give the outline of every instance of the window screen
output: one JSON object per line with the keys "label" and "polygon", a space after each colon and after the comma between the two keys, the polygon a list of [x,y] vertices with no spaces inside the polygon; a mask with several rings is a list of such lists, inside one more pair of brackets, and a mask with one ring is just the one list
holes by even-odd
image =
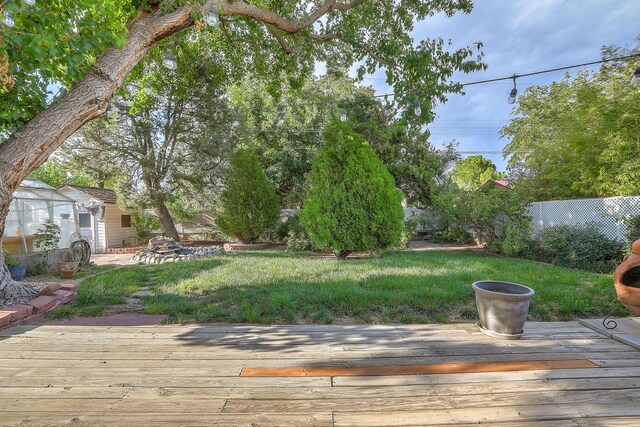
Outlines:
{"label": "window screen", "polygon": [[131,215],[121,215],[121,227],[123,228],[127,228],[131,227]]}
{"label": "window screen", "polygon": [[91,226],[91,215],[87,213],[79,213],[79,227],[84,228],[90,228]]}

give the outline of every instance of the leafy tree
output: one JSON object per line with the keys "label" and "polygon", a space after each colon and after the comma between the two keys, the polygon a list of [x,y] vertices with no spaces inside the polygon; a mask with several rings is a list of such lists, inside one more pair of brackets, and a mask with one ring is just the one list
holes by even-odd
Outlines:
{"label": "leafy tree", "polygon": [[[601,197],[637,194],[640,183],[640,157],[638,153],[638,135],[640,131],[640,105],[637,101],[640,96],[640,88],[629,85],[630,79],[639,63],[637,58],[606,63],[596,72],[581,71],[572,80],[568,75],[560,82],[527,88],[524,94],[519,98],[510,123],[501,130],[501,134],[511,139],[504,151],[505,156],[510,156],[508,167],[517,181],[516,185],[537,200],[564,199],[587,197]],[[632,50],[606,46],[603,50],[603,59],[640,52],[640,46]]]}
{"label": "leafy tree", "polygon": [[[104,4],[90,0],[78,0],[71,2],[47,2],[30,8],[24,2],[10,1],[3,4],[15,15],[15,28],[3,28],[0,50],[0,134],[8,137],[0,146],[0,234],[1,234],[14,190],[31,171],[45,162],[52,152],[85,123],[101,115],[135,65],[157,44],[170,49],[167,39],[179,33],[185,33],[184,39],[200,37],[217,52],[208,61],[221,64],[232,76],[250,72],[271,78],[272,93],[277,93],[283,79],[298,87],[311,74],[316,60],[349,65],[359,61],[358,77],[384,67],[388,83],[399,94],[397,102],[409,107],[417,96],[423,100],[423,112],[417,120],[425,122],[432,118],[428,107],[438,100],[444,102],[448,92],[460,92],[463,87],[449,80],[455,71],[470,72],[484,68],[481,57],[474,57],[481,44],[453,51],[441,39],[414,41],[410,35],[415,22],[441,12],[449,16],[459,11],[470,12],[471,2],[464,0],[403,0],[396,2],[302,2],[289,0],[272,5],[222,0],[115,0]],[[12,281],[6,269],[0,267],[0,296],[36,294],[36,290]],[[213,17],[202,18],[214,5],[220,14],[215,27],[203,26],[203,21],[214,23]],[[183,65],[191,62],[190,58],[179,58]],[[56,93],[50,93],[50,87],[60,88]]]}
{"label": "leafy tree", "polygon": [[345,259],[349,253],[356,251],[367,251],[386,248],[397,242],[403,229],[402,193],[395,187],[393,178],[368,144],[345,123],[333,121],[324,133],[325,145],[315,157],[310,177],[310,186],[300,214],[300,220],[314,242],[320,249],[333,251],[338,259]]}
{"label": "leafy tree", "polygon": [[57,188],[65,184],[71,184],[85,186],[94,186],[99,185],[93,178],[83,173],[79,173],[76,167],[72,166],[70,163],[62,161],[56,158],[50,158],[50,159],[31,173],[29,177],[40,181],[44,183]]}
{"label": "leafy tree", "polygon": [[373,88],[360,86],[342,70],[333,69],[326,75],[311,79],[299,90],[286,88],[278,101],[269,95],[265,82],[249,79],[233,89],[233,101],[238,107],[243,137],[254,144],[267,173],[276,186],[285,206],[295,208],[299,207],[304,196],[306,175],[310,172],[313,157],[322,145],[322,134],[329,121],[346,113],[347,121],[355,131],[364,137],[394,177],[397,187],[403,191],[407,203],[417,207],[423,207],[429,204],[437,178],[443,174],[446,168],[448,152],[436,150],[428,141],[428,137],[400,115],[397,107],[392,103],[373,98],[374,92]]}
{"label": "leafy tree", "polygon": [[280,205],[275,189],[268,179],[259,162],[258,156],[254,150],[247,148],[238,151],[231,157],[230,166],[225,181],[225,188],[220,197],[220,211],[217,216],[216,221],[222,232],[237,239],[243,243],[250,243],[255,241],[261,234],[275,226],[279,218],[280,210]]}
{"label": "leafy tree", "polygon": [[471,232],[492,251],[514,255],[526,249],[530,239],[531,229],[530,218],[527,214],[528,202],[524,196],[516,191],[490,186],[472,191],[468,191],[456,189],[439,194],[436,200],[436,204],[443,213],[447,221],[451,236],[463,236],[467,231]]}
{"label": "leafy tree", "polygon": [[460,189],[467,190],[474,190],[478,189],[490,179],[498,177],[498,173],[496,171],[496,167],[491,160],[485,158],[479,155],[473,155],[457,162],[451,172],[451,177],[453,181]]}
{"label": "leafy tree", "polygon": [[[194,61],[191,67],[183,67],[173,73],[161,66],[163,52],[154,51],[132,72],[123,92],[114,99],[112,113],[85,125],[75,138],[70,139],[63,149],[64,156],[88,174],[110,178],[117,181],[116,187],[120,200],[128,207],[152,208],[161,223],[164,234],[178,241],[179,237],[172,214],[180,216],[179,221],[186,219],[188,211],[194,211],[192,204],[180,201],[203,199],[196,196],[213,187],[218,166],[222,163],[235,140],[232,123],[232,113],[223,97],[226,89],[220,84],[227,79],[218,65]],[[202,47],[200,43],[185,42],[179,52],[186,57]]]}

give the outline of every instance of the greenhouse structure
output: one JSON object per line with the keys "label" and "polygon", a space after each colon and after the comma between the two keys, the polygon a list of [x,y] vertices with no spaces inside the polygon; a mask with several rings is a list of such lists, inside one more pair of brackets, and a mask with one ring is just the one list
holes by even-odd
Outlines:
{"label": "greenhouse structure", "polygon": [[68,197],[58,192],[55,188],[36,180],[27,178],[22,183],[14,192],[12,205],[6,220],[4,233],[2,237],[3,250],[17,254],[25,254],[38,251],[34,244],[35,234],[42,226],[46,220],[50,220],[60,228],[60,235],[59,248],[68,248],[70,244],[70,238],[72,234],[79,231],[75,202]]}

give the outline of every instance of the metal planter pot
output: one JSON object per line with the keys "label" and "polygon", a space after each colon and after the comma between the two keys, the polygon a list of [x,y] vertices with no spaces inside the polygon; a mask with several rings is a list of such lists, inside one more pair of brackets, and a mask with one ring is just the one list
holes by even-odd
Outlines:
{"label": "metal planter pot", "polygon": [[531,299],[535,293],[533,289],[519,284],[497,281],[477,281],[472,284],[475,293],[479,319],[478,325],[481,332],[493,337],[503,339],[519,339],[522,335],[524,326],[528,313]]}

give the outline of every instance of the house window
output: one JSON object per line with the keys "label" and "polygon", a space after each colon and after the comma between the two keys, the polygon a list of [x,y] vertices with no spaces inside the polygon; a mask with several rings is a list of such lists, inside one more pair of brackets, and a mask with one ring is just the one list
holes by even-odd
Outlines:
{"label": "house window", "polygon": [[80,213],[78,214],[79,218],[79,227],[82,228],[90,228],[91,226],[91,215],[87,213]]}
{"label": "house window", "polygon": [[131,215],[121,215],[121,227],[124,228],[129,228],[132,226],[131,223]]}

